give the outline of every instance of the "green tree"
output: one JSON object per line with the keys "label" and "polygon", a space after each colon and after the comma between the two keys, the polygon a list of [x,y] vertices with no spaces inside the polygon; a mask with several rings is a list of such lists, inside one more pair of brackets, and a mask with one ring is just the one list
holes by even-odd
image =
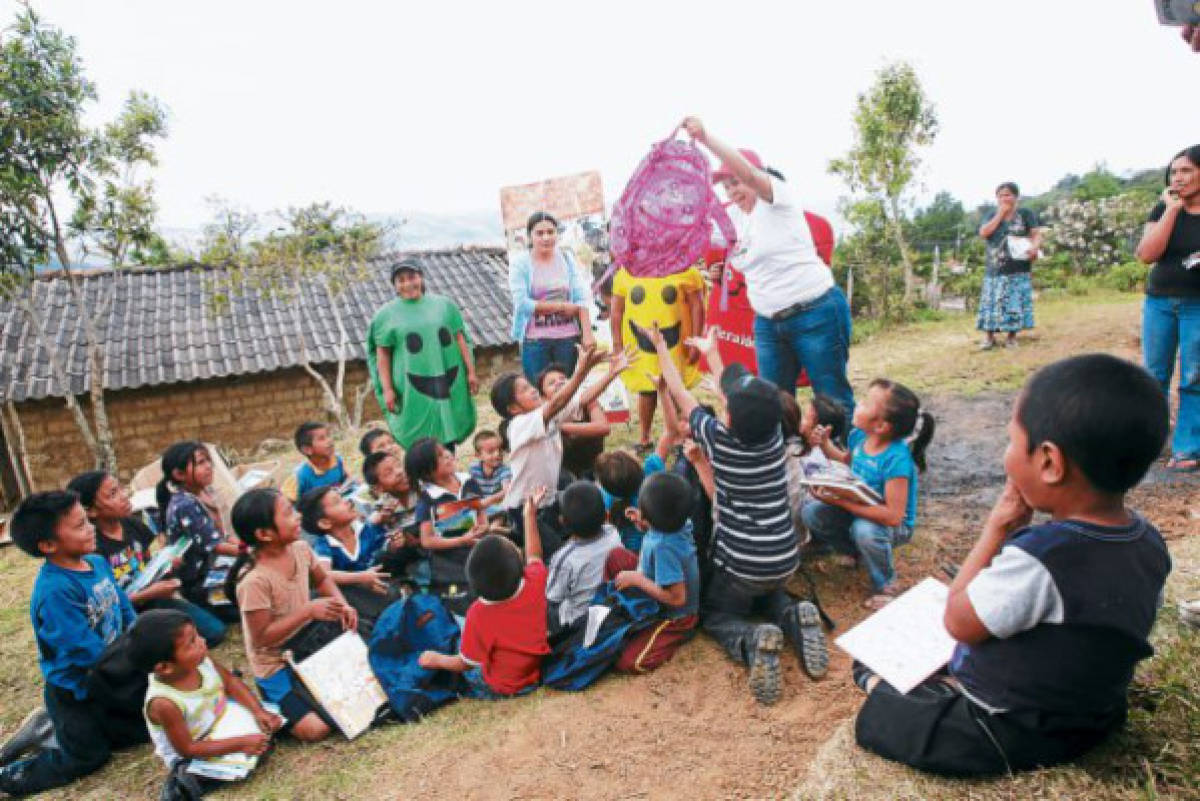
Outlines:
{"label": "green tree", "polygon": [[[98,219],[126,205],[115,193],[110,204],[105,194],[110,184],[120,184],[120,167],[153,161],[149,138],[162,134],[161,109],[145,95],[134,95],[117,121],[101,131],[85,125],[85,108],[97,98],[95,86],[85,76],[73,38],[44,23],[26,4],[18,11],[15,21],[0,33],[0,222],[0,252],[4,257],[0,289],[24,310],[39,344],[47,352],[52,373],[63,392],[80,434],[99,466],[115,471],[117,464],[104,396],[105,380],[102,321],[111,296],[88,308],[71,256],[72,220],[93,221],[76,229],[75,234],[97,233],[110,252],[124,256],[146,239],[141,232],[145,215],[120,213],[108,221],[114,228],[104,229]],[[61,346],[47,335],[40,312],[32,302],[35,270],[47,264],[57,264],[64,274],[83,328],[87,355],[91,420],[69,390],[64,353],[68,345]],[[135,205],[146,206],[144,197]]]}
{"label": "green tree", "polygon": [[254,212],[246,208],[239,207],[224,198],[215,195],[205,198],[212,212],[212,218],[203,228],[199,260],[207,264],[220,265],[239,262],[246,257],[253,233],[259,226],[259,218]]}
{"label": "green tree", "polygon": [[914,214],[909,228],[912,240],[922,249],[930,249],[936,244],[946,246],[957,242],[958,238],[967,232],[967,215],[961,202],[946,190],[937,194],[931,203]]}
{"label": "green tree", "polygon": [[[346,363],[351,339],[341,310],[341,299],[347,287],[369,278],[368,261],[382,252],[390,229],[367,220],[363,215],[325,202],[290,208],[279,215],[284,224],[259,240],[244,241],[252,227],[244,213],[221,208],[212,226],[214,247],[209,256],[217,256],[226,269],[219,272],[211,289],[217,313],[225,313],[235,297],[252,295],[260,299],[277,299],[286,305],[297,325],[301,367],[320,385],[327,412],[345,429],[361,425],[363,404],[371,386],[368,380],[357,391],[353,414],[346,407],[344,400]],[[314,367],[308,341],[320,328],[304,301],[303,287],[309,286],[324,294],[338,333],[336,374],[332,383]]]}
{"label": "green tree", "polygon": [[1107,169],[1106,165],[1098,164],[1092,170],[1081,177],[1078,184],[1071,189],[1071,195],[1074,199],[1082,201],[1092,201],[1112,197],[1121,193],[1124,187],[1120,178]]}
{"label": "green tree", "polygon": [[918,149],[932,144],[937,133],[938,123],[934,108],[927,99],[914,69],[906,63],[897,63],[880,70],[870,90],[859,95],[854,116],[854,142],[844,157],[830,161],[829,171],[844,178],[851,192],[864,194],[882,204],[888,229],[895,241],[904,270],[904,303],[911,303],[914,294],[915,275],[904,232],[904,214],[905,196],[920,164]]}
{"label": "green tree", "polygon": [[894,264],[899,260],[895,241],[890,235],[886,209],[880,200],[868,198],[856,201],[842,200],[838,210],[855,231],[841,242],[835,252],[834,272],[846,287],[850,303],[855,310],[867,309],[872,317],[888,320],[892,317],[891,302]]}
{"label": "green tree", "polygon": [[166,137],[166,111],[157,100],[143,92],[134,91],[128,98],[119,117],[105,127],[95,141],[91,170],[98,183],[95,190],[80,196],[68,228],[70,232],[82,244],[85,255],[94,248],[105,256],[115,270],[131,262],[138,263],[163,259],[167,247],[154,228],[158,210],[152,180],[139,178],[140,168],[157,166],[157,157],[151,141]]}

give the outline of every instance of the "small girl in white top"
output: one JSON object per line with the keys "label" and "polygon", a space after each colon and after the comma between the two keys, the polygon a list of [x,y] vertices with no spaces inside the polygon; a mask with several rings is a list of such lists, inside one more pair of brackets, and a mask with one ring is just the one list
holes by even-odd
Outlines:
{"label": "small girl in white top", "polygon": [[[156,752],[170,769],[179,759],[204,759],[239,753],[256,756],[265,752],[273,735],[284,723],[281,717],[266,710],[242,682],[208,656],[207,645],[187,615],[176,610],[152,610],[139,615],[130,631],[130,658],[138,668],[150,674],[144,709],[148,730]],[[253,716],[260,729],[259,733],[214,740],[208,736],[230,704],[240,704]]]}

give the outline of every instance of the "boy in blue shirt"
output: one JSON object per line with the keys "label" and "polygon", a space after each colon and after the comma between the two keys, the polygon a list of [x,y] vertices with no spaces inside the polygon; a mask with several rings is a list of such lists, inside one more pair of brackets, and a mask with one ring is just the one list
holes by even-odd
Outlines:
{"label": "boy in blue shirt", "polygon": [[[55,491],[31,494],[18,508],[11,521],[13,541],[26,553],[45,560],[35,582],[30,603],[30,614],[39,652],[39,665],[45,681],[44,700],[58,740],[58,746],[39,753],[36,757],[12,763],[0,770],[0,790],[17,797],[64,785],[98,769],[108,761],[111,749],[147,739],[144,723],[127,731],[88,694],[87,676],[108,645],[129,628],[136,616],[131,602],[118,585],[106,560],[94,554],[97,536],[75,492]],[[137,716],[139,710],[130,710],[130,717]]]}
{"label": "boy in blue shirt", "polygon": [[[1003,462],[1009,481],[950,588],[944,619],[946,629],[958,642],[947,671],[902,695],[861,665],[855,665],[855,681],[870,694],[856,721],[858,744],[885,757],[934,773],[962,776],[989,775],[1058,764],[1077,758],[1125,722],[1128,690],[1136,663],[1152,654],[1148,639],[1171,564],[1159,531],[1125,505],[1125,493],[1136,485],[1162,449],[1169,425],[1167,399],[1152,377],[1141,368],[1111,356],[1094,353],[1054,363],[1034,374],[1016,401]],[[1049,514],[1049,521],[1031,525],[1033,511]]]}
{"label": "boy in blue shirt", "polygon": [[306,422],[299,426],[294,435],[294,444],[305,460],[285,479],[281,488],[281,493],[295,504],[309,491],[318,487],[333,486],[340,489],[349,480],[341,457],[336,453],[334,441],[328,426],[318,422]]}
{"label": "boy in blue shirt", "polygon": [[[635,635],[617,660],[616,669],[625,672],[644,673],[654,670],[669,660],[683,643],[692,637],[698,624],[700,574],[690,515],[694,500],[692,490],[686,480],[674,473],[658,472],[646,479],[640,490],[637,508],[628,509],[627,515],[645,534],[636,570],[622,570],[612,579],[617,590],[636,588],[660,603],[661,619]],[[631,558],[633,552],[623,551]]]}

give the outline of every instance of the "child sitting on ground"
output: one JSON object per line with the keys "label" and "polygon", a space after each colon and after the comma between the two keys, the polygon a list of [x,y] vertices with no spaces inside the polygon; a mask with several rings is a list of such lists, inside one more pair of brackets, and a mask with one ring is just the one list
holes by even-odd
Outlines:
{"label": "child sitting on ground", "polygon": [[[706,337],[689,341],[703,353],[710,369],[719,376],[725,408],[720,420],[703,410],[685,387],[661,333],[657,328],[644,332],[657,350],[665,383],[681,415],[689,421],[691,433],[712,465],[716,492],[716,519],[711,556],[712,570],[704,598],[703,625],[733,659],[749,667],[749,686],[756,700],[767,705],[778,702],[783,688],[779,656],[785,637],[790,640],[805,672],[815,679],[826,674],[828,654],[817,608],[809,601],[793,601],[784,587],[799,565],[799,548],[789,514],[783,441],[780,430],[781,408],[778,388],[735,363],[724,369],[712,328]],[[755,623],[751,616],[763,614],[769,622]]]}
{"label": "child sitting on ground", "polygon": [[[504,444],[499,434],[490,430],[482,430],[475,434],[473,441],[474,450],[478,458],[470,463],[468,472],[481,494],[485,496],[500,495],[502,500],[512,479],[512,470],[504,461]],[[502,504],[495,504],[485,509],[484,514],[489,517],[505,513]]]}
{"label": "child sitting on ground", "polygon": [[391,453],[401,460],[404,455],[403,449],[388,430],[379,428],[372,428],[362,435],[359,444],[359,450],[364,459],[374,453],[382,452]]}
{"label": "child sitting on ground", "polygon": [[129,587],[150,562],[152,546],[157,538],[148,526],[134,515],[130,497],[115,476],[99,469],[75,476],[66,487],[76,493],[96,531],[96,553],[106,559],[119,586],[128,593],[135,610],[140,612],[151,609],[175,609],[184,613],[194,622],[204,639],[214,647],[224,639],[226,627],[222,621],[210,612],[188,601],[176,597],[181,585],[180,580],[168,575],[135,592],[129,592]]}
{"label": "child sitting on ground", "polygon": [[610,554],[607,569],[617,590],[636,588],[660,603],[660,619],[635,635],[625,647],[615,665],[618,671],[640,673],[650,672],[668,661],[683,643],[692,637],[698,624],[700,573],[690,514],[694,501],[692,489],[684,478],[672,472],[658,472],[648,477],[641,488],[637,508],[628,510],[628,515],[645,534],[640,557],[623,548]]}
{"label": "child sitting on ground", "polygon": [[[523,518],[520,507],[536,486],[558,487],[562,463],[561,424],[592,403],[629,363],[630,352],[624,351],[611,354],[609,368],[605,375],[585,392],[578,392],[583,380],[601,358],[594,345],[580,348],[574,375],[548,400],[524,377],[516,372],[500,375],[491,388],[490,399],[495,410],[503,419],[499,431],[510,453],[513,476],[504,499],[517,541],[521,542]],[[552,493],[543,497],[538,517],[546,552],[552,556],[562,539],[553,505],[556,499]]]}
{"label": "child sitting on ground", "polygon": [[156,487],[156,501],[161,517],[160,523],[169,545],[188,538],[192,543],[184,553],[181,564],[175,572],[181,583],[181,593],[185,599],[227,622],[237,620],[237,612],[231,603],[214,602],[214,597],[206,583],[215,558],[219,556],[236,557],[239,552],[238,541],[223,531],[222,517],[210,488],[213,481],[213,462],[207,447],[196,440],[173,443],[165,450],[161,459],[162,477]]}
{"label": "child sitting on ground", "polygon": [[364,460],[362,471],[365,484],[351,498],[368,522],[381,526],[390,533],[407,523],[416,504],[418,493],[414,490],[404,466],[404,457],[397,456],[390,450],[372,452]]}
{"label": "child sitting on ground", "polygon": [[[603,452],[605,440],[612,430],[606,415],[601,407],[598,397],[590,403],[580,407],[572,417],[564,418],[561,426],[563,450],[562,469],[578,479],[592,480],[595,459]],[[537,388],[543,397],[551,397],[569,381],[567,366],[552,364],[536,377]]]}
{"label": "child sitting on ground", "polygon": [[[285,729],[301,741],[314,742],[327,737],[332,725],[324,720],[315,702],[292,675],[283,658],[284,644],[311,621],[339,622],[344,630],[356,629],[358,616],[306,542],[300,538],[300,519],[293,505],[277,490],[262,488],[249,490],[238,499],[232,511],[232,522],[239,536],[249,547],[230,571],[226,591],[236,595],[240,610],[247,657],[261,696],[279,708],[287,723]],[[318,597],[311,597],[310,588],[315,590]]]}
{"label": "child sitting on ground", "polygon": [[616,529],[605,523],[606,512],[600,490],[594,483],[576,480],[560,494],[559,506],[563,529],[570,537],[551,559],[549,566],[546,593],[549,608],[551,632],[561,630],[586,613],[598,587],[604,582],[604,564],[612,550],[621,547],[621,539]]}
{"label": "child sitting on ground", "polygon": [[[207,644],[187,615],[174,609],[150,610],[137,618],[129,633],[129,656],[134,665],[150,675],[144,708],[144,715],[155,752],[170,770],[180,759],[206,759],[238,753],[261,756],[270,744],[271,735],[283,725],[282,717],[265,709],[242,681],[210,657]],[[210,733],[229,705],[240,705],[254,716],[261,733],[212,740]]]}
{"label": "child sitting on ground", "polygon": [[632,454],[624,450],[615,450],[603,453],[596,460],[595,471],[609,523],[617,529],[623,547],[635,553],[640,552],[643,533],[625,514],[628,509],[636,507],[639,491],[645,477],[643,468]]}
{"label": "child sitting on ground", "polygon": [[[1148,639],[1172,562],[1158,530],[1126,505],[1126,493],[1137,485],[1163,448],[1169,425],[1167,398],[1152,377],[1140,367],[1108,355],[1094,354],[1065,359],[1041,369],[1027,383],[1014,405],[1003,463],[1009,482],[951,585],[944,618],[945,628],[958,642],[946,675],[936,676],[903,695],[858,664],[855,681],[869,693],[855,726],[858,744],[885,757],[926,771],[953,776],[992,775],[1062,763],[1077,758],[1121,726],[1126,716],[1128,690],[1136,663],[1154,653]],[[1049,514],[1050,519],[1031,526],[1033,511]]]}
{"label": "child sitting on ground", "polygon": [[392,572],[381,563],[389,554],[402,546],[402,540],[391,539],[380,526],[364,524],[353,503],[329,486],[312,489],[302,497],[299,506],[303,531],[317,533],[311,545],[320,563],[326,568],[346,599],[359,613],[359,633],[368,638],[375,621],[389,603],[399,596],[390,583]]}
{"label": "child sitting on ground", "polygon": [[845,432],[846,415],[841,405],[827,396],[817,392],[802,410],[793,392],[780,390],[782,413],[781,425],[784,436],[789,500],[791,507],[793,523],[803,544],[809,537],[802,520],[802,508],[814,500],[800,479],[828,469],[830,462],[819,442],[827,439],[837,443],[842,442]]}
{"label": "child sitting on ground", "polygon": [[75,492],[54,491],[35,493],[23,500],[11,519],[11,539],[24,553],[43,560],[30,597],[30,613],[38,650],[38,663],[43,676],[45,702],[58,744],[39,753],[34,758],[16,761],[0,769],[0,792],[21,796],[59,787],[101,768],[108,760],[112,749],[146,741],[145,723],[130,709],[128,720],[116,717],[89,696],[88,674],[107,647],[132,625],[135,614],[130,601],[117,584],[106,561],[95,553],[95,532]]}
{"label": "child sitting on ground", "polygon": [[[844,556],[859,558],[866,566],[874,594],[865,601],[867,608],[880,609],[899,592],[893,562],[893,549],[912,540],[918,506],[918,470],[925,471],[925,451],[934,433],[933,416],[921,410],[918,397],[905,386],[882,378],[870,383],[866,397],[856,405],[846,451],[836,446],[822,427],[815,430],[816,440],[827,457],[849,465],[853,473],[884,499],[884,504],[871,505],[829,488],[813,488],[814,502],[806,505],[801,518],[816,542],[830,547]],[[910,443],[906,442],[920,422],[920,429]]]}
{"label": "child sitting on ground", "polygon": [[470,548],[488,532],[488,522],[481,510],[504,499],[503,491],[485,498],[470,474],[458,472],[454,454],[433,438],[425,437],[414,442],[406,455],[406,470],[413,481],[419,482],[420,494],[416,509],[421,547],[430,553],[430,565],[433,583],[439,587],[467,584],[465,567]]}
{"label": "child sitting on ground", "polygon": [[296,429],[294,436],[295,447],[305,458],[284,481],[280,491],[291,501],[296,504],[302,496],[310,490],[320,486],[343,487],[349,479],[341,457],[336,453],[334,440],[327,424],[316,422],[305,422]]}
{"label": "child sitting on ground", "polygon": [[474,546],[466,565],[472,593],[478,597],[468,609],[461,639],[461,652],[456,656],[426,650],[418,657],[421,668],[462,672],[475,698],[495,698],[523,694],[536,688],[541,676],[541,662],[550,651],[547,635],[546,567],[543,563],[538,524],[538,510],[549,491],[543,486],[530,495],[524,506],[525,557],[513,542],[499,535],[486,535]]}

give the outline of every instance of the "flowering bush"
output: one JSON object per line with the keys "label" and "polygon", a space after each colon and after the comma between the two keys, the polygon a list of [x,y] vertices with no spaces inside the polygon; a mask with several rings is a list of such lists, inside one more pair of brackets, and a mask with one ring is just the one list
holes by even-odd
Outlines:
{"label": "flowering bush", "polygon": [[1046,211],[1048,227],[1045,248],[1047,255],[1065,254],[1075,274],[1092,274],[1129,260],[1141,230],[1147,209],[1144,198],[1136,194],[1129,193],[1095,200],[1066,199],[1055,204]]}

